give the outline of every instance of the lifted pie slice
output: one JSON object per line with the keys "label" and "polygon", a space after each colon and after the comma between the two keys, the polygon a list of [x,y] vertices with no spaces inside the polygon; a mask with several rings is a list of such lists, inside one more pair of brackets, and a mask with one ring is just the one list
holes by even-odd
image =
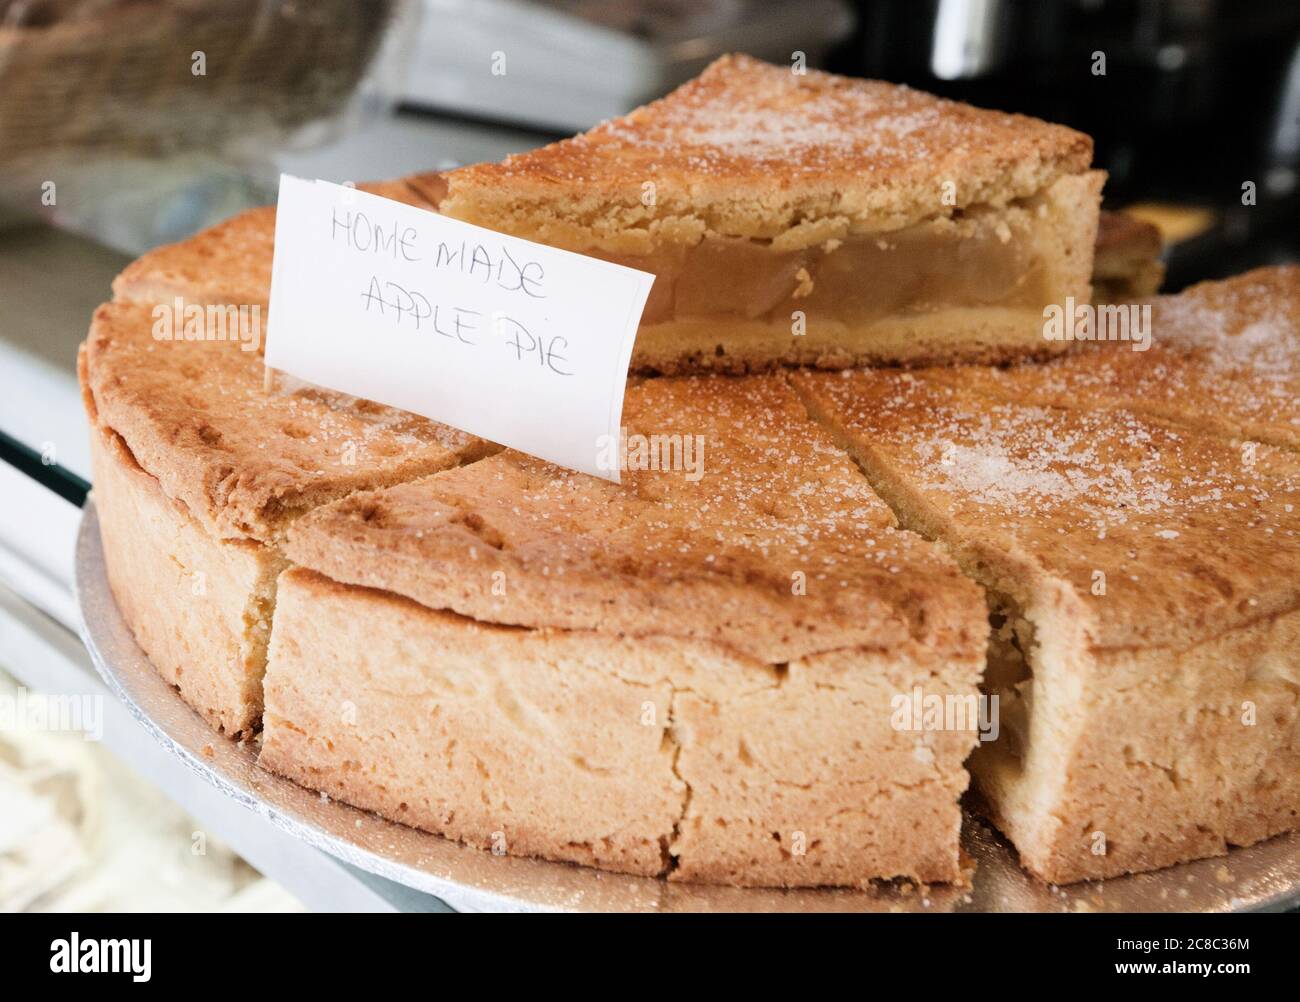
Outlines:
{"label": "lifted pie slice", "polygon": [[665,98],[571,139],[496,163],[409,179],[442,213],[485,227],[636,267],[656,275],[633,356],[634,368],[669,373],[702,367],[741,372],[781,362],[838,367],[856,363],[1010,359],[1060,348],[1042,337],[1043,306],[1068,296],[1088,300],[1102,174],[1089,170],[1093,144],[1082,133],[1029,118],[973,108],[899,86],[771,65],[743,56],[727,56]]}

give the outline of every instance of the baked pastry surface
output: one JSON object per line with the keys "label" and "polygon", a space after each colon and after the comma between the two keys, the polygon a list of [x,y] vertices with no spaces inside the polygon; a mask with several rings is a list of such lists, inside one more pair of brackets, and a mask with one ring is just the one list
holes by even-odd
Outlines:
{"label": "baked pastry surface", "polygon": [[708,369],[743,372],[783,363],[835,367],[878,362],[1003,361],[1060,350],[1041,336],[1044,305],[1088,297],[1102,176],[1089,170],[1092,141],[1078,132],[1032,119],[969,107],[896,85],[774,66],[743,56],[728,56],[668,96],[579,136],[497,162],[408,180],[445,214],[485,227],[626,264],[656,274],[632,360],[635,369],[669,374]]}
{"label": "baked pastry surface", "polygon": [[[311,513],[291,530],[286,550],[293,561],[345,582],[391,590],[435,608],[447,608],[482,620],[526,626],[600,630],[632,634],[664,633],[719,642],[773,663],[827,649],[864,644],[887,646],[912,638],[947,649],[968,641],[970,587],[934,548],[911,533],[896,531],[894,517],[844,456],[808,419],[801,403],[779,377],[688,377],[629,385],[623,407],[630,466],[652,435],[675,442],[668,450],[646,451],[656,468],[624,470],[621,485],[562,469],[511,449],[445,474],[353,496]],[[690,467],[663,468],[678,442],[692,451]],[[493,584],[505,579],[505,595],[494,594]],[[919,590],[913,574],[931,582]]]}
{"label": "baked pastry surface", "polygon": [[356,490],[421,475],[483,454],[489,447],[482,440],[409,413],[322,389],[267,392],[261,355],[237,340],[154,339],[155,307],[142,303],[112,302],[96,310],[84,349],[83,375],[101,426],[119,434],[141,467],[159,480],[168,496],[183,501],[193,517],[220,538],[276,539],[293,518],[314,506]]}
{"label": "baked pastry surface", "polygon": [[1066,407],[1127,408],[1156,417],[1175,420],[1218,435],[1293,448],[1300,447],[1300,266],[1260,268],[1222,281],[1203,282],[1176,295],[1150,298],[1150,348],[1135,352],[1133,341],[1078,342],[1072,351],[1046,364],[998,368],[960,367],[949,373],[936,370],[933,377],[1008,399]]}
{"label": "baked pastry surface", "polygon": [[274,579],[285,563],[276,545],[293,519],[317,505],[355,491],[449,467],[489,452],[489,443],[417,416],[327,390],[267,391],[261,355],[238,340],[157,340],[153,305],[113,301],[98,308],[79,356],[79,375],[91,431],[94,480],[111,587],[144,652],[193,707],[226,733],[250,735],[260,724],[262,674],[274,600]]}
{"label": "baked pastry surface", "polygon": [[[130,264],[112,283],[115,299],[152,303],[169,303],[176,297],[192,303],[266,306],[269,302],[276,211],[274,206],[260,206],[240,213],[185,240],[151,250]],[[429,210],[432,206],[401,179],[357,184],[360,190]]]}
{"label": "baked pastry surface", "polygon": [[1147,298],[1156,294],[1164,277],[1165,267],[1160,258],[1163,248],[1163,240],[1159,229],[1153,224],[1123,212],[1103,210],[1100,214],[1093,266],[1093,300],[1097,303],[1124,303]]}
{"label": "baked pastry surface", "polygon": [[975,732],[902,732],[890,726],[890,699],[921,684],[928,691],[972,695],[979,668],[975,646],[949,659],[913,644],[828,651],[774,666],[719,644],[664,635],[626,636],[595,631],[504,627],[429,608],[387,592],[348,586],[296,567],[282,575],[266,687],[262,766],[391,818],[498,852],[535,855],[633,873],[747,886],[850,886],[897,874],[937,882],[962,879],[957,844],[966,758]]}
{"label": "baked pastry surface", "polygon": [[1296,712],[1300,616],[1300,463],[1292,453],[1263,446],[1246,450],[1225,439],[1128,411],[1050,408],[997,399],[953,385],[948,373],[861,372],[793,377],[813,412],[832,428],[906,526],[941,542],[988,592],[997,627],[984,687],[1001,698],[1002,738],[977,750],[970,767],[998,826],[1014,840],[1023,864],[1045,879],[1062,882],[1149,869],[1225,851],[1294,827],[1300,806],[1300,713]]}
{"label": "baked pastry surface", "polygon": [[[510,230],[528,238],[629,252],[646,249],[655,237],[716,235],[779,240],[786,246],[808,246],[852,232],[879,233],[931,219],[943,209],[939,189],[946,179],[955,183],[954,208],[1006,203],[1037,194],[1062,176],[1087,172],[1092,158],[1092,141],[1082,133],[1031,118],[979,109],[893,84],[840,77],[817,71],[801,74],[745,56],[725,56],[670,95],[573,138],[496,163],[481,164],[411,182],[447,213],[471,222],[510,222]],[[646,205],[645,182],[656,182],[654,205]]]}
{"label": "baked pastry surface", "polygon": [[[893,698],[923,690],[973,701],[987,627],[983,597],[938,549],[895,527],[893,517],[778,377],[654,380],[628,388],[628,435],[703,436],[703,475],[691,480],[686,469],[636,469],[620,487],[507,451],[458,470],[348,498],[305,517],[291,531],[287,550],[298,569],[283,577],[267,675],[262,764],[388,816],[488,847],[497,839],[521,851],[642,873],[746,885],[858,884],[880,877],[957,880],[963,763],[977,730],[901,731],[892,725]],[[339,716],[340,699],[352,702],[354,720]],[[357,630],[392,639],[365,644]]]}

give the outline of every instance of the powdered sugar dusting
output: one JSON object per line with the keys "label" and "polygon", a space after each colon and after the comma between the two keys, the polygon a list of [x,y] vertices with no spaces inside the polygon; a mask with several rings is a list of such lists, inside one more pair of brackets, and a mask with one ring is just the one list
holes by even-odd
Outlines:
{"label": "powdered sugar dusting", "polygon": [[1290,452],[1255,443],[1236,442],[1118,408],[1048,407],[1010,402],[947,384],[940,372],[902,373],[877,370],[841,376],[798,376],[814,405],[854,444],[871,479],[907,524],[921,527],[958,549],[971,546],[978,562],[971,572],[979,578],[993,565],[991,587],[1007,588],[1008,575],[1030,589],[1023,574],[1069,584],[1081,606],[1097,613],[1097,637],[1106,643],[1165,642],[1300,604],[1300,461]]}
{"label": "powdered sugar dusting", "polygon": [[1210,430],[1292,447],[1300,445],[1300,267],[1263,268],[1225,281],[1204,283],[1175,296],[1159,297],[1152,302],[1151,350],[1140,352],[1121,342],[1085,343],[1050,363],[1018,365],[1002,370],[978,366],[954,370],[953,380],[1007,399],[1069,407],[1127,408]]}
{"label": "powdered sugar dusting", "polygon": [[[800,88],[799,78],[776,68],[763,76],[765,85],[725,95],[706,92],[696,98],[663,105],[656,116],[610,122],[598,129],[594,138],[633,145],[687,150],[702,166],[715,157],[738,158],[808,164],[810,160],[850,156],[886,157],[900,161],[935,150],[936,139],[957,140],[952,120],[960,106],[905,88],[867,80],[851,87]],[[783,106],[795,96],[800,97],[792,112]],[[986,113],[1007,125],[1008,116]]]}
{"label": "powdered sugar dusting", "polygon": [[642,172],[653,175],[668,164],[703,175],[743,172],[770,166],[785,178],[851,170],[856,173],[901,172],[948,179],[959,163],[968,179],[975,170],[1005,176],[1011,163],[1024,173],[1043,160],[1082,156],[1088,140],[1063,127],[1012,114],[976,108],[889,83],[840,77],[812,70],[802,73],[740,55],[719,59],[701,75],[664,98],[574,138],[492,165],[468,168],[482,175],[539,172],[547,177],[578,181],[608,180]]}
{"label": "powdered sugar dusting", "polygon": [[925,477],[923,488],[956,492],[963,504],[1007,508],[1034,505],[1041,509],[1068,506],[1104,521],[1124,521],[1133,515],[1157,512],[1171,503],[1172,483],[1158,463],[1136,469],[1110,465],[1105,454],[1119,442],[1128,450],[1141,450],[1151,444],[1151,431],[1140,424],[1122,421],[1113,429],[1100,429],[1087,419],[1072,427],[1061,423],[1059,413],[1042,408],[999,405],[969,423],[965,415],[950,415],[936,422],[938,429],[919,434],[914,449]]}
{"label": "powdered sugar dusting", "polygon": [[[757,637],[783,633],[776,650],[805,649],[871,642],[889,646],[914,629],[920,635],[950,629],[954,618],[979,619],[973,593],[950,559],[917,535],[897,529],[893,516],[851,461],[810,418],[785,381],[778,376],[651,379],[628,388],[623,416],[629,437],[702,436],[703,463],[700,477],[671,467],[628,467],[619,486],[509,450],[477,463],[363,496],[308,522],[336,538],[360,538],[413,566],[442,566],[470,559],[465,546],[483,540],[509,562],[512,595],[544,576],[554,589],[567,582],[584,590],[547,614],[549,623],[584,624],[593,616],[615,623],[625,600],[650,606],[662,632],[698,631],[699,608],[683,609],[681,596],[714,595],[732,607],[711,609],[710,626]],[[494,604],[493,616],[532,616],[528,603]],[[440,590],[409,595],[430,604],[457,601]],[[385,580],[381,585],[401,592],[403,582]],[[929,582],[924,595],[916,591],[919,578]]]}
{"label": "powdered sugar dusting", "polygon": [[1168,347],[1195,351],[1205,365],[1217,373],[1245,369],[1256,379],[1279,385],[1297,379],[1300,357],[1300,297],[1286,279],[1287,268],[1276,272],[1243,277],[1244,280],[1200,285],[1179,296],[1166,297],[1159,301],[1154,315],[1155,337]]}
{"label": "powdered sugar dusting", "polygon": [[1025,520],[1060,526],[1086,525],[1091,535],[1098,528],[1179,514],[1199,514],[1220,508],[1231,511],[1234,504],[1273,504],[1276,494],[1300,489],[1300,467],[1263,446],[1247,455],[1230,443],[1120,410],[1076,410],[1000,402],[919,376],[881,372],[815,380],[816,387],[851,433],[896,455],[923,492],[943,492],[958,510],[1015,513]]}

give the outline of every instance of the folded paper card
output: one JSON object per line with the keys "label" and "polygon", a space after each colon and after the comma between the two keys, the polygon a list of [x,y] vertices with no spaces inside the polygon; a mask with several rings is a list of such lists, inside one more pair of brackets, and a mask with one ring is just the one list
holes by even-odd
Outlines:
{"label": "folded paper card", "polygon": [[608,443],[618,441],[629,357],[654,276],[637,270],[495,232],[345,186],[281,176],[266,348],[266,366],[321,386],[408,410],[563,466],[619,482],[619,466]]}

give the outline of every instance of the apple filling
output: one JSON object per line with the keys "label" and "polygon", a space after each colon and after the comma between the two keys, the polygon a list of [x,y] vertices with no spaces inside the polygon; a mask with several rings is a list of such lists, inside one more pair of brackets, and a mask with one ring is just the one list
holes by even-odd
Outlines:
{"label": "apple filling", "polygon": [[1052,250],[1060,238],[1040,197],[1002,208],[974,207],[951,218],[935,219],[887,233],[854,235],[795,250],[778,249],[769,241],[713,235],[692,246],[665,245],[646,255],[597,255],[657,276],[642,318],[643,326],[674,321],[729,319],[787,322],[794,311],[801,310],[810,320],[825,319],[860,327],[891,315],[931,312],[946,308],[990,306],[1040,308],[1053,300]]}

